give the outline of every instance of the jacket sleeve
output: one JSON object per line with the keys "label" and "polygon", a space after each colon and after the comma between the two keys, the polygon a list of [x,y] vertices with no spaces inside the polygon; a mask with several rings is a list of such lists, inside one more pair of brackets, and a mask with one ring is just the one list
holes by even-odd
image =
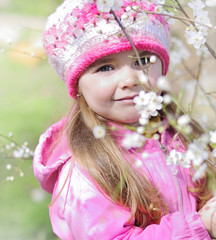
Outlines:
{"label": "jacket sleeve", "polygon": [[[95,240],[99,239],[108,240],[137,240],[180,239],[184,240],[188,239],[199,240],[211,240],[199,216],[195,211],[188,215],[177,212],[162,217],[160,225],[154,224],[150,225],[143,230],[142,228],[136,227],[131,223],[127,223],[130,216],[130,211],[114,203],[102,194],[91,182],[87,177],[82,174],[79,170],[75,168],[69,182],[57,199],[50,211],[50,216],[54,231],[61,239],[70,240],[76,239],[89,240]],[[54,192],[54,197],[60,190],[63,183],[58,182]],[[63,230],[59,228],[63,228],[66,235],[62,235]]]}

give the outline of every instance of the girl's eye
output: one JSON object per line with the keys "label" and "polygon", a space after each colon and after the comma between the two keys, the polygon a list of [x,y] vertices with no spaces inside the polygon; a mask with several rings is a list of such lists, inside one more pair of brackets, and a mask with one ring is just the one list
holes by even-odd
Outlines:
{"label": "girl's eye", "polygon": [[[150,57],[143,57],[140,59],[142,64],[143,65],[149,64],[150,60]],[[139,66],[139,62],[137,60],[135,64],[137,66]]]}
{"label": "girl's eye", "polygon": [[96,71],[99,72],[105,72],[113,70],[113,67],[108,65],[105,65],[101,67]]}

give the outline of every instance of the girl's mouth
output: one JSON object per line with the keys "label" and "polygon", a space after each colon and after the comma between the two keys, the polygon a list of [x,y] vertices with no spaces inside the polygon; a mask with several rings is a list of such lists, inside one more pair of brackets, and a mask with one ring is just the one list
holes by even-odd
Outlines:
{"label": "girl's mouth", "polygon": [[137,93],[136,95],[128,96],[123,97],[118,99],[113,100],[115,101],[133,101],[133,99],[137,96],[139,95]]}

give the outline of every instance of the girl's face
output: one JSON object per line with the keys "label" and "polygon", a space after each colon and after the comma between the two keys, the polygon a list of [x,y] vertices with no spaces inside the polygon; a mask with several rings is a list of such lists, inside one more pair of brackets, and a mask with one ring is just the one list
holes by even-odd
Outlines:
{"label": "girl's face", "polygon": [[[82,75],[79,80],[79,93],[82,94],[91,110],[92,110],[99,115],[107,119],[122,123],[134,123],[138,121],[141,116],[135,108],[135,104],[133,101],[134,97],[144,88],[139,85],[139,79],[143,78],[143,73],[140,67],[133,51],[126,51],[120,53],[109,55],[102,58],[93,63]],[[158,57],[157,60],[152,66],[149,62],[148,65],[150,67],[148,75],[152,85],[155,88],[157,80],[162,74],[162,67],[161,62]],[[152,54],[140,51],[141,60],[145,66],[146,56],[148,60]],[[149,88],[146,82],[145,89],[149,89]]]}

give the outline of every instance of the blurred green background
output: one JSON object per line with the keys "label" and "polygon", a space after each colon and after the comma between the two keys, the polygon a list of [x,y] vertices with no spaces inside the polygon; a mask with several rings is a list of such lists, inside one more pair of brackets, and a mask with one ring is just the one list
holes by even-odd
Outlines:
{"label": "blurred green background", "polygon": [[[47,17],[62,1],[58,0],[0,0],[0,105],[0,134],[8,136],[9,132],[13,133],[13,137],[18,143],[23,144],[26,140],[32,150],[37,144],[40,134],[51,124],[60,119],[67,110],[69,104],[67,92],[63,83],[58,78],[48,63],[43,52],[41,40],[45,22]],[[51,196],[40,189],[40,187],[34,177],[32,167],[32,160],[20,161],[21,160],[4,159],[0,154],[0,240],[36,240],[59,239],[53,234],[49,219],[48,210],[48,206],[50,202]],[[6,181],[7,176],[14,176],[14,181]],[[13,165],[11,170],[6,169],[7,164]],[[20,171],[24,173],[23,177],[18,176]],[[40,56],[40,58],[32,57],[30,55]],[[1,138],[0,143],[6,144]]]}

